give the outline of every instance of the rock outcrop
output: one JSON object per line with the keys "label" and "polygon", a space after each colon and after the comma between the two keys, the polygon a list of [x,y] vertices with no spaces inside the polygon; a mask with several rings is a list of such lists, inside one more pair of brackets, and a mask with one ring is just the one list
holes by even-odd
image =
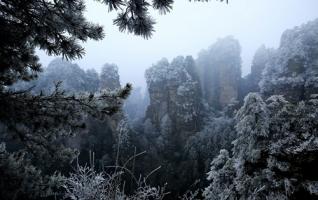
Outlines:
{"label": "rock outcrop", "polygon": [[220,39],[207,50],[200,53],[197,62],[199,72],[200,76],[202,89],[205,99],[208,103],[211,106],[218,109],[222,109],[234,99],[238,99],[239,84],[241,77],[241,59],[240,55],[241,49],[238,41],[230,36],[225,38]]}
{"label": "rock outcrop", "polygon": [[150,100],[150,104],[147,109],[146,118],[149,118],[156,128],[160,130],[161,124],[171,120],[172,124],[171,130],[177,131],[189,131],[193,132],[199,128],[199,122],[201,107],[201,92],[199,79],[196,73],[194,61],[189,55],[188,57],[177,57],[170,63],[165,59],[163,59],[146,71],[146,77]]}
{"label": "rock outcrop", "polygon": [[260,83],[262,95],[269,96],[275,94],[284,95],[286,99],[295,102],[300,100],[309,99],[310,95],[313,94],[318,93],[318,18],[316,20],[290,30],[285,31],[282,36],[280,46],[273,57],[267,65],[264,71],[264,75]]}
{"label": "rock outcrop", "polygon": [[251,69],[251,72],[245,77],[241,79],[240,89],[239,94],[239,99],[242,101],[247,94],[251,92],[259,92],[260,90],[259,84],[261,80],[263,75],[262,75],[265,68],[267,64],[271,60],[275,53],[275,51],[276,50],[267,48],[263,45],[259,48],[258,48],[253,58]]}
{"label": "rock outcrop", "polygon": [[110,91],[117,90],[121,87],[120,82],[117,65],[113,64],[108,64],[106,63],[102,68],[100,76],[100,88],[110,90]]}
{"label": "rock outcrop", "polygon": [[[176,57],[170,64],[167,59],[163,59],[146,71],[146,77],[149,93],[150,103],[147,109],[144,125],[144,135],[146,135],[148,142],[147,150],[151,158],[158,158],[156,162],[150,159],[147,162],[151,170],[161,164],[160,174],[155,177],[154,181],[161,184],[168,182],[172,185],[168,186],[169,191],[182,191],[187,184],[192,184],[194,180],[192,176],[188,176],[187,171],[184,167],[185,162],[184,151],[187,140],[198,132],[201,128],[203,121],[202,111],[203,111],[202,97],[199,78],[195,66],[195,62],[191,56],[185,57]],[[187,182],[186,185],[181,183]]]}

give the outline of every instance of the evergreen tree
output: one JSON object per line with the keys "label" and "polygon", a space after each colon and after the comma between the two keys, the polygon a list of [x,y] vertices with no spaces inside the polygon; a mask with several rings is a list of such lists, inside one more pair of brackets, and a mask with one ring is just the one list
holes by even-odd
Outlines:
{"label": "evergreen tree", "polygon": [[[232,199],[315,199],[318,195],[318,185],[317,184],[318,176],[314,169],[318,166],[317,147],[317,95],[312,95],[308,100],[299,102],[295,104],[289,102],[281,95],[275,95],[268,98],[265,104],[259,95],[251,93],[246,97],[243,107],[239,111],[236,117],[237,122],[236,129],[238,134],[236,140],[234,140],[233,156],[231,158],[224,150],[211,164],[211,168],[208,179],[212,182],[205,192],[207,198],[212,196],[216,199],[224,199],[224,197]],[[233,177],[228,180],[220,187],[220,177]]]}
{"label": "evergreen tree", "polygon": [[[20,79],[29,80],[35,77],[37,72],[41,71],[41,67],[35,54],[35,47],[44,50],[50,55],[61,55],[65,58],[72,59],[81,58],[85,52],[79,42],[84,42],[89,39],[100,40],[104,37],[104,34],[102,26],[88,22],[83,14],[86,7],[84,0],[76,0],[72,1],[66,0],[56,1],[42,0],[44,1],[32,0],[19,0],[17,1],[5,0],[1,2],[0,13],[0,24],[3,28],[0,34],[0,38],[7,38],[1,41],[0,60],[0,86],[6,85],[10,85]],[[169,12],[172,8],[173,0],[155,0],[150,3],[149,1],[133,0],[98,0],[106,5],[109,11],[118,11],[118,16],[114,20],[114,24],[118,26],[120,31],[126,31],[148,38],[151,36],[154,30],[153,26],[155,22],[149,14],[149,8],[151,7],[163,13]]]}
{"label": "evergreen tree", "polygon": [[235,176],[234,162],[232,158],[231,160],[228,150],[222,149],[217,157],[213,159],[209,173],[208,171],[208,175],[207,179],[213,182],[204,190],[203,194],[205,198],[205,199],[214,200],[236,199],[235,189],[233,183]]}
{"label": "evergreen tree", "polygon": [[268,156],[269,130],[269,112],[264,101],[262,99],[257,93],[249,93],[245,98],[244,105],[241,107],[236,116],[237,124],[236,123],[237,138],[233,142],[233,156],[236,170],[235,185],[241,199],[246,199],[250,198],[259,199],[265,198],[261,192],[266,186],[266,175],[263,169],[266,168],[266,160]]}
{"label": "evergreen tree", "polygon": [[267,100],[269,109],[271,110],[271,131],[273,134],[269,151],[270,156],[268,162],[268,167],[271,172],[269,179],[274,183],[272,189],[273,196],[282,196],[286,199],[315,199],[318,195],[317,191],[318,187],[317,183],[318,177],[314,169],[317,169],[317,140],[318,136],[317,127],[317,120],[318,112],[317,107],[318,103],[317,99],[317,95],[312,95],[308,100],[299,102],[296,105],[285,100],[284,96],[278,95],[280,96],[272,96]]}

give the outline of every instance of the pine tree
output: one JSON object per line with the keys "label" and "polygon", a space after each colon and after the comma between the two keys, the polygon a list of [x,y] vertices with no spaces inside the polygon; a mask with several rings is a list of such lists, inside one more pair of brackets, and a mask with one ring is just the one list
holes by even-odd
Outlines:
{"label": "pine tree", "polygon": [[250,93],[245,97],[244,104],[237,113],[236,118],[237,122],[236,127],[237,135],[237,139],[233,141],[233,156],[235,160],[235,164],[237,176],[236,175],[235,182],[236,188],[239,194],[242,199],[247,199],[251,196],[256,199],[260,199],[264,198],[261,193],[261,192],[266,186],[264,181],[265,177],[263,170],[266,166],[266,160],[268,156],[268,151],[267,147],[269,140],[269,112],[264,101],[262,99],[257,93]]}
{"label": "pine tree", "polygon": [[[265,191],[270,183],[266,180],[267,174],[266,168],[269,151],[268,146],[270,140],[269,133],[269,111],[261,97],[256,93],[250,93],[245,97],[244,104],[236,114],[236,127],[237,137],[233,142],[233,155],[231,159],[227,150],[222,150],[219,156],[212,161],[208,179],[212,181],[210,185],[205,192],[205,196],[208,197],[214,196],[213,199],[265,199],[266,195]],[[224,181],[224,185],[222,185],[222,181]]]}
{"label": "pine tree", "polygon": [[[78,95],[71,95],[62,90],[60,82],[56,83],[55,87],[50,94],[40,93],[36,95],[29,89],[21,91],[13,91],[8,87],[20,80],[30,81],[35,78],[42,69],[35,52],[36,47],[51,55],[61,56],[66,59],[72,59],[81,58],[86,52],[79,42],[85,42],[89,39],[100,40],[104,37],[103,28],[99,25],[91,23],[84,18],[85,0],[15,0],[2,0],[0,4],[0,47],[0,110],[1,140],[11,144],[16,147],[13,151],[19,150],[26,154],[32,164],[19,164],[19,170],[26,171],[30,165],[40,167],[44,174],[51,175],[55,172],[49,166],[69,162],[75,157],[76,152],[65,147],[59,139],[75,134],[84,128],[83,117],[87,114],[97,118],[102,118],[115,113],[119,109],[123,99],[127,97],[131,88],[129,84],[116,93],[106,93]],[[152,35],[154,22],[149,13],[149,8],[152,7],[164,13],[169,12],[172,8],[173,0],[155,0],[151,2],[140,0],[98,0],[107,6],[110,11],[119,11],[118,17],[114,21],[121,31],[125,31],[148,38]],[[12,193],[9,199],[32,198],[33,188]],[[0,186],[5,186],[14,176],[1,177]],[[1,157],[0,163],[8,163],[10,156]],[[0,174],[6,174],[7,168],[0,166]],[[25,186],[32,183],[22,182]],[[15,189],[23,186],[17,184]],[[1,187],[0,191],[5,191]]]}
{"label": "pine tree", "polygon": [[209,173],[208,171],[208,175],[207,179],[212,182],[207,188],[206,187],[203,194],[205,198],[205,199],[214,200],[236,199],[236,194],[233,182],[235,177],[235,172],[233,160],[230,156],[228,151],[224,149],[222,149],[217,157],[213,159]]}
{"label": "pine tree", "polygon": [[[293,104],[289,102],[281,95],[275,95],[268,98],[265,104],[259,95],[251,93],[246,98],[243,106],[238,112],[236,117],[237,123],[236,127],[237,133],[237,138],[234,142],[233,155],[231,158],[226,152],[221,152],[219,156],[211,163],[211,169],[209,173],[210,186],[206,190],[207,197],[214,195],[214,199],[222,199],[225,195],[231,199],[315,199],[318,195],[317,183],[318,177],[315,171],[318,159],[317,154],[317,107],[318,103],[317,99],[317,95],[311,95],[310,99]],[[232,180],[229,185],[227,181],[220,189],[219,177],[224,177],[224,169],[227,169],[226,175],[233,175]]]}
{"label": "pine tree", "polygon": [[[103,38],[104,34],[101,26],[88,22],[83,15],[85,7],[84,1],[80,0],[70,1],[66,0],[56,1],[45,0],[41,1],[34,0],[28,1],[21,0],[15,1],[9,1],[5,0],[0,3],[0,24],[3,28],[0,34],[0,38],[8,38],[1,41],[0,60],[0,120],[4,130],[1,134],[1,138],[6,137],[4,141],[18,143],[18,149],[27,154],[31,159],[33,164],[38,166],[48,174],[52,174],[47,166],[52,164],[55,159],[57,163],[71,161],[75,152],[70,151],[57,141],[62,137],[72,135],[84,128],[83,119],[85,112],[95,117],[102,118],[106,115],[110,115],[118,110],[122,99],[128,96],[130,89],[130,85],[114,94],[88,94],[83,96],[71,95],[66,94],[60,87],[58,82],[52,93],[35,95],[28,90],[22,91],[10,91],[7,87],[19,80],[33,80],[42,69],[35,54],[35,47],[46,51],[50,55],[61,55],[67,59],[81,58],[85,50],[79,45],[79,41],[86,41],[90,39],[99,40]],[[108,6],[109,10],[117,10],[122,6],[127,12],[119,15],[115,22],[122,31],[128,27],[128,31],[147,38],[151,35],[153,22],[148,13],[149,4],[145,1],[122,1],[102,1]],[[172,1],[155,1],[153,7],[167,12],[171,7]],[[32,191],[20,191],[15,197],[23,196],[27,197]],[[3,157],[1,161],[6,162],[7,157]],[[19,165],[23,168],[27,166]]]}

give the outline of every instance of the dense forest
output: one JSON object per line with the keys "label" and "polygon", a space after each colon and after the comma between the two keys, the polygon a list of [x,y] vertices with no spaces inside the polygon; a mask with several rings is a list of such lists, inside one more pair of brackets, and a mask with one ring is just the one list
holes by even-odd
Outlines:
{"label": "dense forest", "polygon": [[[92,68],[85,70],[66,56],[81,57],[80,47],[70,41],[66,44],[55,37],[56,46],[37,36],[31,40],[47,50],[54,55],[61,55],[65,58],[56,58],[46,67],[41,70],[33,51],[28,51],[30,42],[16,44],[17,40],[1,42],[0,65],[0,199],[8,200],[49,199],[92,200],[185,199],[230,200],[297,199],[318,199],[318,19],[285,31],[281,37],[277,50],[263,45],[255,52],[249,75],[242,76],[241,43],[231,35],[219,39],[209,47],[199,52],[196,58],[190,55],[176,57],[170,61],[164,57],[148,68],[144,74],[147,86],[145,91],[141,88],[130,85],[121,85],[119,67],[115,64],[105,63],[99,72]],[[114,21],[119,28],[149,38],[152,32],[152,22],[145,26],[132,28],[126,15],[121,13]],[[68,27],[69,31],[81,39],[102,37],[100,30],[91,24],[78,24],[84,27],[81,31]],[[8,30],[1,33],[21,31],[17,24],[5,21],[4,15],[17,5],[3,1],[0,8],[0,25],[7,23]],[[173,1],[154,1],[154,8],[166,12],[170,11]],[[105,1],[110,10],[119,8],[121,1]],[[62,4],[60,8],[81,9],[80,3],[75,8]],[[52,31],[40,26],[33,28],[37,31]],[[15,37],[27,41],[31,39],[22,34]],[[143,17],[138,12],[144,12],[135,8],[133,16]],[[134,9],[130,0],[126,9]],[[63,45],[70,45],[69,50],[64,52]],[[68,18],[73,14],[60,12]],[[71,19],[81,18],[81,14]]]}

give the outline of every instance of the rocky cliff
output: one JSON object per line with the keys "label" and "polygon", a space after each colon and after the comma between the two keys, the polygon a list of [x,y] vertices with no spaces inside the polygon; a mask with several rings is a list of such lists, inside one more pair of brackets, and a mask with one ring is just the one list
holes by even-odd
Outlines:
{"label": "rocky cliff", "polygon": [[118,73],[118,69],[117,65],[113,64],[108,64],[106,63],[102,68],[100,76],[100,89],[106,89],[111,91],[116,90],[117,90],[121,87],[120,82],[119,74]]}
{"label": "rocky cliff", "polygon": [[263,44],[262,46],[258,48],[254,55],[251,67],[251,71],[248,75],[241,79],[239,95],[239,99],[242,101],[247,94],[251,92],[259,92],[260,90],[259,84],[262,78],[263,74],[263,72],[267,64],[272,58],[275,54],[275,50],[274,49],[266,48]]}
{"label": "rocky cliff", "polygon": [[238,41],[233,38],[231,36],[220,39],[207,50],[201,52],[198,57],[197,62],[198,69],[200,76],[202,89],[205,99],[209,105],[215,108],[222,109],[234,99],[237,99],[239,94],[239,84],[241,77],[241,59],[240,55],[241,49]]}
{"label": "rocky cliff", "polygon": [[318,93],[318,78],[317,80],[318,72],[318,18],[316,20],[290,30],[285,31],[282,36],[280,46],[273,57],[267,65],[264,71],[264,75],[260,84],[262,94],[266,96],[274,94],[280,94],[285,96],[289,101],[296,102],[300,100],[309,99],[310,95],[313,94]]}
{"label": "rocky cliff", "polygon": [[160,130],[161,124],[171,120],[172,124],[171,130],[185,131],[184,130],[193,132],[199,128],[199,120],[201,108],[201,92],[198,76],[196,73],[194,61],[191,57],[176,57],[170,64],[167,59],[163,59],[146,71],[146,78],[149,92],[150,104],[147,109],[146,118],[149,118],[156,128]]}

